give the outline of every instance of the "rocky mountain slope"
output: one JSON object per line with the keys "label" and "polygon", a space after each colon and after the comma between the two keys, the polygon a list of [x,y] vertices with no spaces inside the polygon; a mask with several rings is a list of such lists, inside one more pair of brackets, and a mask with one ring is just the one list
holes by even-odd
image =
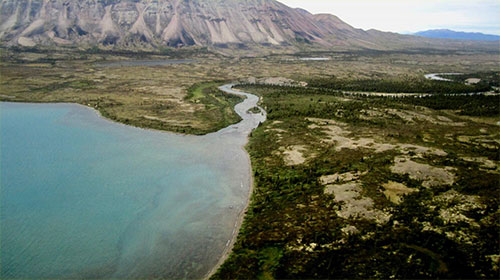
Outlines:
{"label": "rocky mountain slope", "polygon": [[334,16],[325,14],[315,15],[301,9],[294,9],[274,0],[84,0],[80,1],[58,0],[1,0],[0,5],[0,44],[5,45],[21,45],[25,46],[46,45],[110,46],[121,48],[131,48],[136,47],[147,48],[193,46],[240,47],[263,46],[295,46],[304,44],[330,48],[337,46],[382,49],[403,45],[428,44],[429,39],[356,29]]}

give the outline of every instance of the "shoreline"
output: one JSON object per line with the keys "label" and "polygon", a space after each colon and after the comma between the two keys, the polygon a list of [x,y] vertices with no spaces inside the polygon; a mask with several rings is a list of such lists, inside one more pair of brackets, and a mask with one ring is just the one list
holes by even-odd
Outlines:
{"label": "shoreline", "polygon": [[[206,274],[202,279],[206,280],[211,278],[225,262],[231,254],[233,250],[235,244],[245,217],[245,215],[250,205],[250,201],[254,188],[253,184],[254,180],[251,165],[251,160],[249,155],[247,159],[249,165],[250,179],[249,188],[247,198],[246,205],[238,215],[237,220],[234,226],[231,238],[226,245],[221,256],[213,268],[209,270]],[[244,148],[242,148],[248,156],[248,151]]]}
{"label": "shoreline", "polygon": [[[251,159],[247,149],[246,148],[249,141],[249,137],[250,133],[245,134],[246,140],[244,145],[239,148],[244,151],[247,156],[249,177],[249,185],[247,198],[246,205],[239,214],[236,222],[234,226],[231,238],[226,245],[222,254],[216,264],[202,279],[208,279],[212,277],[218,270],[228,258],[231,254],[233,250],[235,244],[248,209],[250,205],[251,196],[254,190],[254,178],[252,170]],[[250,115],[255,115],[246,113],[250,108],[254,107],[258,107],[261,111],[265,119],[266,114],[265,110],[258,105],[259,98],[255,95],[244,92],[237,90],[233,90],[232,88],[235,84],[226,84],[218,88],[227,94],[236,94],[241,96],[248,97],[243,102],[239,103],[235,106],[235,110],[239,116],[243,119],[240,123],[236,124],[237,125],[244,121],[249,119],[245,119],[245,114]],[[245,108],[241,114],[236,110],[236,106],[243,103],[247,100],[249,96],[253,96],[257,98],[255,104],[250,104],[249,108]],[[254,127],[250,130],[252,131],[258,127]]]}
{"label": "shoreline", "polygon": [[116,124],[122,126],[133,128],[145,131],[164,133],[174,134],[180,136],[186,136],[203,137],[213,133],[217,133],[218,131],[201,134],[193,134],[183,133],[167,130],[163,130],[152,128],[137,126],[130,124],[123,123],[104,116],[99,110],[94,107],[79,103],[65,102],[40,102],[26,101],[28,102],[22,101],[10,101],[0,100],[0,103],[26,104],[39,105],[73,105],[81,107],[87,109],[89,109],[102,119],[111,123]]}
{"label": "shoreline", "polygon": [[[190,136],[203,137],[208,135],[220,133],[223,130],[233,126],[238,126],[246,121],[254,121],[253,116],[258,115],[263,117],[265,121],[266,114],[265,110],[258,105],[259,98],[255,95],[240,91],[233,90],[232,88],[235,84],[226,84],[219,87],[220,90],[227,94],[234,94],[239,96],[246,97],[243,101],[235,105],[234,110],[242,119],[240,122],[226,127],[214,132],[201,135],[180,133],[171,131],[140,127],[120,122],[106,117],[96,108],[79,103],[63,102],[33,102],[11,101],[0,101],[2,103],[32,104],[61,105],[66,105],[77,106],[92,111],[103,120],[117,125],[124,126],[146,131],[154,132],[169,133],[181,136]],[[249,206],[250,204],[251,196],[254,190],[254,180],[250,156],[246,148],[248,144],[250,132],[259,126],[254,123],[249,131],[242,131],[239,133],[245,133],[245,143],[239,147],[245,154],[247,158],[249,179],[247,183],[249,184],[248,191],[246,197],[245,206],[238,214],[229,239],[216,263],[205,275],[202,279],[208,279],[213,276],[222,265],[228,258],[232,252],[238,236]],[[253,107],[258,107],[262,112],[258,114],[253,114],[246,112]],[[239,105],[246,105],[245,102],[248,102],[247,106],[244,106],[240,112],[235,108]],[[249,97],[255,97],[255,102],[249,102]],[[259,119],[259,124],[262,122]]]}

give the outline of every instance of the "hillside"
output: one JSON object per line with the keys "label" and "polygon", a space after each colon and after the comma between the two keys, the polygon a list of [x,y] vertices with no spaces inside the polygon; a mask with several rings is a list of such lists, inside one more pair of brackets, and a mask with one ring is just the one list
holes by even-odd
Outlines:
{"label": "hillside", "polygon": [[61,0],[47,1],[21,0],[23,1],[2,1],[0,8],[1,21],[0,26],[0,39],[9,44],[33,45],[38,44],[57,44],[61,45],[80,44],[94,44],[128,46],[168,46],[175,47],[196,45],[200,46],[233,44],[238,45],[289,45],[298,42],[312,42],[326,46],[331,44],[322,39],[331,33],[317,26],[311,14],[290,8],[274,0],[234,0],[216,1],[206,0],[184,1],[179,0],[139,1],[65,1]]}
{"label": "hillside", "polygon": [[366,31],[354,28],[335,16],[326,14],[314,15],[302,9],[294,9],[274,0],[159,0],[155,1],[137,0],[66,1],[62,0],[8,0],[0,2],[0,44],[9,46],[16,45],[31,47],[36,45],[53,46],[81,46],[85,47],[97,45],[125,49],[156,49],[160,47],[178,47],[189,46],[246,48],[261,47],[298,47],[303,46],[325,48],[343,47],[349,48],[390,49],[408,47],[422,48],[433,47],[462,48],[470,43],[442,41],[376,31]]}

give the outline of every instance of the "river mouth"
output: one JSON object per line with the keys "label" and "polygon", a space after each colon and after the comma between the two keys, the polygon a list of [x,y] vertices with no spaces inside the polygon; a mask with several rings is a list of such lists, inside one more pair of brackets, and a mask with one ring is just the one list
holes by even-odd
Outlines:
{"label": "river mouth", "polygon": [[216,266],[222,255],[226,254],[238,231],[239,223],[247,205],[251,188],[250,159],[242,147],[246,144],[248,133],[266,116],[247,114],[246,106],[254,106],[257,98],[249,95],[247,99],[236,107],[237,112],[244,112],[242,122],[206,136],[191,136],[140,129],[112,122],[99,117],[93,109],[73,104],[47,104],[1,103],[1,183],[2,187],[1,206],[2,249],[0,278],[27,278],[31,279],[52,278],[64,279],[85,278],[174,278],[202,278]]}

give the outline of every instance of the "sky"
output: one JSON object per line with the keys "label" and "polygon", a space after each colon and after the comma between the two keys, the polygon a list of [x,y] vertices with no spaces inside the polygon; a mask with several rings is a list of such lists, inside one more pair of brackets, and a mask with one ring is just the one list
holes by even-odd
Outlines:
{"label": "sky", "polygon": [[319,13],[328,13],[336,15],[349,24],[357,28],[368,29],[375,29],[403,33],[409,33],[431,29],[450,29],[458,31],[477,32],[500,35],[500,0],[277,0],[293,8],[299,7],[305,9],[314,14]]}

